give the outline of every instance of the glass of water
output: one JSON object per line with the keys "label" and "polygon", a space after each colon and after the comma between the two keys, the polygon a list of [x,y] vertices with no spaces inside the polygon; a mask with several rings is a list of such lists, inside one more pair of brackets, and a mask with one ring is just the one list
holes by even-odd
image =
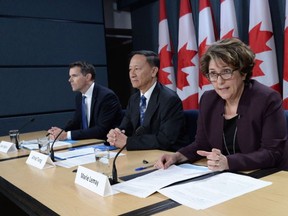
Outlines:
{"label": "glass of water", "polygon": [[11,130],[9,131],[10,141],[15,144],[17,149],[19,149],[19,130]]}
{"label": "glass of water", "polygon": [[37,139],[39,148],[39,152],[43,154],[49,155],[50,153],[50,141],[49,136],[44,136],[46,137],[41,137]]}
{"label": "glass of water", "polygon": [[96,165],[96,171],[105,175],[108,177],[111,175],[110,164],[110,156],[109,147],[106,147],[102,149],[94,148],[94,152]]}

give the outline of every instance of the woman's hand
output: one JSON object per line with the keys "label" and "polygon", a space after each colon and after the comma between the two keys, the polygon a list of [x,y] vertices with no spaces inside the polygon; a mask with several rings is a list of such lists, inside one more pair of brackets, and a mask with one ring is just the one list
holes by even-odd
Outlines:
{"label": "woman's hand", "polygon": [[176,163],[182,162],[188,159],[185,156],[178,152],[171,154],[165,154],[163,155],[155,162],[154,167],[158,169],[166,169],[170,166]]}
{"label": "woman's hand", "polygon": [[198,154],[207,158],[207,165],[210,170],[215,171],[220,171],[227,170],[229,169],[227,157],[223,155],[219,149],[213,148],[211,152],[204,151],[200,150],[197,151],[197,155]]}

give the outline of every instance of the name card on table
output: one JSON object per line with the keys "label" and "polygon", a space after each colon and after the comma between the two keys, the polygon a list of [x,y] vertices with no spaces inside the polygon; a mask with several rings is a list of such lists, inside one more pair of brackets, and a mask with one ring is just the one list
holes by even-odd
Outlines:
{"label": "name card on table", "polygon": [[97,172],[94,171],[81,166],[78,166],[77,172],[75,180],[75,183],[86,188],[87,189],[98,194],[102,196],[106,196],[113,195],[114,193],[110,184],[109,180],[107,176],[101,173]]}
{"label": "name card on table", "polygon": [[0,144],[0,152],[8,153],[9,152],[13,152],[17,151],[16,145],[14,143],[5,141],[1,141]]}
{"label": "name card on table", "polygon": [[40,169],[55,167],[55,165],[49,156],[35,151],[31,151],[27,160],[26,159],[26,163]]}

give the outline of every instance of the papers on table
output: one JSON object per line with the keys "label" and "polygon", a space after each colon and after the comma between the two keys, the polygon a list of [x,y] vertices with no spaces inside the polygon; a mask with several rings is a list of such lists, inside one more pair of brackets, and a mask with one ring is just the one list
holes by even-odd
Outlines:
{"label": "papers on table", "polygon": [[94,147],[92,148],[102,149],[100,150],[104,149],[109,148],[110,151],[118,149],[116,148],[118,147],[106,145],[103,143],[100,144],[90,145],[77,147],[68,149],[71,150],[77,150],[85,148],[89,148]]}
{"label": "papers on table", "polygon": [[54,155],[55,153],[55,158],[58,159],[62,160],[70,158],[77,157],[89,154],[94,154],[94,148],[90,147],[88,148],[83,148],[75,150],[62,152],[55,152]]}
{"label": "papers on table", "polygon": [[[70,168],[76,166],[95,162],[94,149],[94,147],[84,147],[86,148],[81,148],[70,151],[58,153],[55,152],[55,158],[59,158],[64,159],[66,160],[61,160],[54,163],[58,166],[61,166],[66,168]],[[114,158],[117,153],[118,152],[113,152],[111,151],[109,155],[111,157],[109,158]],[[121,153],[120,152],[119,156],[125,155]]]}
{"label": "papers on table", "polygon": [[[167,197],[181,204],[198,210],[207,208],[244,194],[261,188],[272,184],[272,183],[247,176],[226,172],[213,172],[204,167],[188,164],[182,164],[184,165],[177,166],[173,165],[166,170],[158,170],[148,174],[135,178],[131,180],[113,185],[113,189],[139,197],[144,198],[157,191]],[[180,182],[183,180],[188,180],[184,182]]]}
{"label": "papers on table", "polygon": [[[39,149],[38,143],[37,139],[32,139],[34,140],[21,141],[20,146],[21,148],[25,148],[29,150],[35,150]],[[71,144],[75,142],[76,141],[72,140],[67,141],[69,140],[65,141],[57,141],[54,143],[54,147],[59,147],[64,146],[68,147],[73,145]],[[52,143],[51,141],[50,146],[51,148]]]}
{"label": "papers on table", "polygon": [[125,182],[122,182],[112,186],[116,190],[136,196],[141,198],[145,198],[162,188],[173,183],[184,180],[203,175],[212,172],[208,168],[200,166],[186,164],[182,166],[173,165],[166,170],[160,169],[162,170],[157,170],[151,173],[133,179]]}
{"label": "papers on table", "polygon": [[269,182],[238,174],[230,173],[222,173],[205,179],[177,185],[168,187],[158,190],[158,192],[181,204],[198,210],[207,208],[231,199],[244,194],[261,188],[273,184]]}
{"label": "papers on table", "polygon": [[95,162],[95,159],[94,154],[89,154],[87,155],[81,156],[68,159],[64,160],[57,161],[54,163],[58,166],[64,167],[67,168],[75,167],[76,166],[90,163]]}
{"label": "papers on table", "polygon": [[[109,150],[113,150],[118,149],[114,146],[109,146],[102,144],[95,144],[97,145],[79,146],[81,147],[70,148],[69,151],[61,152],[56,152],[55,154],[55,158],[61,160],[67,159],[75,157],[77,157],[89,154],[94,154],[94,150],[95,148],[100,149],[109,148]],[[110,153],[113,157],[113,152],[111,152]]]}
{"label": "papers on table", "polygon": [[[54,152],[55,158],[62,161],[55,162],[56,165],[68,168],[89,163],[95,162],[94,152],[94,148],[102,149],[105,148],[109,147],[109,150],[113,150],[118,149],[114,146],[110,146],[104,145],[104,144],[105,143],[99,144],[84,146],[69,148],[69,150],[64,152]],[[30,150],[39,149],[37,139],[33,139],[35,140],[22,141],[21,144],[21,148],[25,148]],[[59,147],[63,146],[67,147],[72,147],[72,143],[77,142],[74,140],[68,140],[66,141],[57,141],[54,143],[54,147]],[[114,158],[117,153],[118,152],[114,152],[110,151],[110,158]],[[119,154],[119,156],[125,155],[123,154]]]}

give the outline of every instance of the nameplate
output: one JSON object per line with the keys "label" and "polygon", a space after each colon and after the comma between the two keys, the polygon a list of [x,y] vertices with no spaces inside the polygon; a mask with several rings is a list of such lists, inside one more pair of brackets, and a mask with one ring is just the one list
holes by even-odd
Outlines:
{"label": "nameplate", "polygon": [[17,151],[16,145],[14,143],[5,141],[1,141],[0,144],[0,152],[8,153],[9,152],[13,152]]}
{"label": "nameplate", "polygon": [[37,168],[41,169],[55,167],[55,165],[49,156],[35,151],[31,151],[28,158],[27,157],[26,163]]}
{"label": "nameplate", "polygon": [[78,166],[77,172],[75,180],[75,183],[85,188],[102,196],[106,196],[113,195],[113,191],[107,176],[101,173],[99,173],[81,166]]}

